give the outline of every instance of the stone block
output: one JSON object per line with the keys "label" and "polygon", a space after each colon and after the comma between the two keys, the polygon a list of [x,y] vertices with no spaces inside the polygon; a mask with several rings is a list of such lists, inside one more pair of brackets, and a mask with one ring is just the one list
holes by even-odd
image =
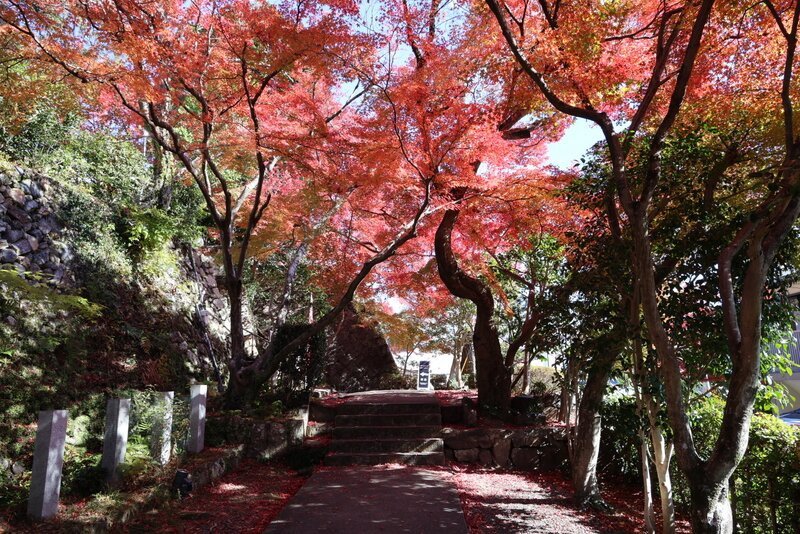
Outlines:
{"label": "stone block", "polygon": [[540,449],[540,468],[549,470],[562,468],[568,459],[568,453],[565,442],[554,441],[547,446]]}
{"label": "stone block", "polygon": [[17,241],[23,238],[25,234],[24,233],[23,231],[11,228],[6,233],[8,241],[13,242]]}
{"label": "stone block", "polygon": [[542,427],[535,428],[530,428],[520,429],[513,431],[512,435],[513,447],[536,447],[543,446],[551,442],[554,437],[554,434],[550,428]]}
{"label": "stone block", "polygon": [[478,448],[478,438],[475,429],[463,430],[446,427],[442,429],[442,437],[444,441],[444,445],[453,449],[461,449]]}
{"label": "stone block", "polygon": [[305,435],[305,429],[306,425],[303,418],[294,418],[286,421],[287,440],[289,446],[298,445],[303,442]]}
{"label": "stone block", "polygon": [[538,449],[530,447],[514,447],[511,451],[511,460],[513,465],[516,469],[529,470],[538,468],[540,464],[540,453]]}
{"label": "stone block", "polygon": [[32,251],[32,247],[30,243],[27,239],[21,239],[16,242],[13,245],[18,249],[20,254],[23,255],[30,253]]}
{"label": "stone block", "polygon": [[312,399],[309,405],[309,419],[318,422],[334,422],[337,411],[335,407],[326,405]]}
{"label": "stone block", "polygon": [[204,447],[204,443],[206,411],[207,385],[199,384],[190,386],[190,411],[189,434],[187,446],[188,453],[198,453],[202,451]]}
{"label": "stone block", "polygon": [[468,449],[455,449],[453,452],[456,461],[466,463],[473,463],[477,461],[479,456],[479,448],[470,448]]}
{"label": "stone block", "polygon": [[127,445],[130,409],[131,399],[112,398],[107,401],[106,410],[105,427],[101,465],[105,472],[107,482],[113,486],[118,482],[119,474],[118,468],[124,462]]}
{"label": "stone block", "polygon": [[18,259],[18,255],[15,249],[10,248],[6,248],[0,251],[0,263],[13,263]]}
{"label": "stone block", "polygon": [[269,459],[278,456],[288,449],[288,444],[287,428],[285,424],[281,422],[273,422],[267,424],[266,430],[267,434],[266,447],[260,457],[264,459]]}
{"label": "stone block", "polygon": [[462,401],[462,411],[463,409],[462,419],[463,423],[468,426],[473,426],[477,424],[477,410],[472,400],[473,399],[465,398]]}
{"label": "stone block", "polygon": [[33,467],[27,511],[28,516],[35,520],[42,520],[57,516],[59,499],[64,449],[66,436],[68,412],[64,410],[50,410],[40,412],[34,449]]}
{"label": "stone block", "polygon": [[23,210],[17,207],[12,204],[7,204],[5,207],[8,215],[23,225],[31,223],[31,217]]}
{"label": "stone block", "polygon": [[12,188],[7,191],[7,196],[9,197],[20,206],[24,206],[25,202],[25,194],[23,190],[18,188]]}
{"label": "stone block", "polygon": [[502,438],[497,440],[496,440],[492,448],[493,459],[496,464],[502,467],[506,467],[510,460],[510,454],[512,442],[510,438]]}
{"label": "stone block", "polygon": [[480,449],[478,455],[478,462],[483,466],[491,466],[493,463],[493,459],[492,452],[487,449]]}

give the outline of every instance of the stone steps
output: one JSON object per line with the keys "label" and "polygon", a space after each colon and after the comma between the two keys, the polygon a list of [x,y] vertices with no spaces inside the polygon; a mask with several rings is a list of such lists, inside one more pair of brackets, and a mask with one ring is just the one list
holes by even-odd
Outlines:
{"label": "stone steps", "polygon": [[429,426],[366,426],[362,427],[354,426],[344,426],[334,427],[332,433],[334,439],[396,439],[405,438],[409,439],[430,438],[437,438],[441,437],[441,426],[431,425]]}
{"label": "stone steps", "polygon": [[368,414],[336,415],[335,422],[336,427],[342,427],[346,426],[355,427],[384,426],[441,426],[441,415],[430,413],[409,413],[405,414]]}
{"label": "stone steps", "polygon": [[429,438],[425,439],[375,439],[333,440],[329,447],[332,452],[368,453],[379,452],[396,452],[400,453],[413,452],[435,452],[443,450],[443,440],[440,438]]}
{"label": "stone steps", "polygon": [[353,403],[340,406],[337,411],[337,415],[366,415],[421,414],[441,414],[441,409],[438,404],[420,403],[401,403],[393,404],[377,403],[373,404],[361,403]]}
{"label": "stone steps", "polygon": [[440,465],[444,463],[444,446],[441,434],[441,411],[437,402],[411,403],[399,402],[395,403],[350,403],[339,406],[335,420],[333,438],[324,464],[333,466],[356,465],[374,465],[386,463],[398,463],[410,465]]}
{"label": "stone steps", "polygon": [[434,452],[378,453],[329,453],[325,458],[325,465],[332,466],[365,465],[376,465],[390,463],[397,463],[407,465],[442,465],[445,459],[443,450],[440,452]]}

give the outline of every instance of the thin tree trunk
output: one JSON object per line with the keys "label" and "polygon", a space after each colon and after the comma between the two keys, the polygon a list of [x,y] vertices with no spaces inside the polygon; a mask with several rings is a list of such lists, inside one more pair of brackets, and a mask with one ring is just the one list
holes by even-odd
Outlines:
{"label": "thin tree trunk", "polygon": [[527,395],[530,391],[529,385],[530,365],[530,350],[526,345],[523,355],[524,359],[523,368],[522,389],[522,393]]}
{"label": "thin tree trunk", "polygon": [[[632,332],[633,364],[633,378],[636,395],[637,407],[637,412],[640,418],[646,414],[648,423],[655,467],[659,484],[659,492],[662,517],[662,534],[675,534],[675,516],[669,467],[673,452],[671,443],[667,443],[658,421],[658,408],[652,395],[644,389],[645,379],[645,366],[643,355],[642,333],[640,318],[640,289],[636,287],[631,304],[629,318],[629,326]],[[649,472],[646,481],[649,487]],[[643,431],[641,439],[645,439]],[[649,518],[645,516],[646,524]]]}
{"label": "thin tree trunk", "polygon": [[[646,533],[655,534],[656,530],[656,520],[653,505],[652,489],[650,469],[648,440],[643,427],[640,423],[638,433],[640,446],[641,470],[643,489],[643,516]],[[641,421],[647,409],[645,405],[642,388],[643,372],[641,364],[641,342],[638,331],[634,331],[632,360],[633,366],[632,380],[635,397],[637,418]],[[638,309],[637,300],[633,298],[632,309],[632,317],[638,318]]]}
{"label": "thin tree trunk", "polygon": [[463,383],[462,371],[465,364],[465,362],[469,360],[470,348],[468,343],[461,346],[461,350],[458,357],[459,363],[456,372],[456,380],[458,389],[462,389],[464,384]]}
{"label": "thin tree trunk", "polygon": [[561,393],[561,399],[559,413],[559,419],[562,423],[569,424],[573,423],[571,419],[576,402],[576,381],[574,377],[577,372],[576,358],[569,358],[565,369]]}
{"label": "thin tree trunk", "polygon": [[476,377],[477,369],[475,357],[475,352],[473,347],[471,344],[467,344],[468,355],[471,368],[471,372],[473,384],[477,383],[476,382]]}
{"label": "thin tree trunk", "polygon": [[650,425],[651,442],[653,446],[654,456],[654,462],[658,478],[662,517],[662,534],[673,534],[676,532],[674,502],[672,493],[671,478],[669,469],[673,453],[673,444],[667,442],[663,432],[656,419],[652,409],[648,409],[648,413]]}
{"label": "thin tree trunk", "polygon": [[453,348],[451,367],[448,375],[447,384],[448,387],[452,387],[457,372],[460,368],[460,351],[458,345]]}
{"label": "thin tree trunk", "polygon": [[648,443],[644,430],[640,428],[639,432],[641,465],[643,489],[643,512],[645,531],[649,534],[656,534],[656,519],[653,504],[652,487],[651,482]]}

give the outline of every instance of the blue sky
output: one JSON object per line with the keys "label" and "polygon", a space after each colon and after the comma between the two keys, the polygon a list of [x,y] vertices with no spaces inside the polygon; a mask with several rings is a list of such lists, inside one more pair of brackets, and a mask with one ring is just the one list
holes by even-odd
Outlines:
{"label": "blue sky", "polygon": [[568,169],[587,152],[589,148],[602,139],[602,133],[597,125],[589,121],[582,119],[577,119],[566,131],[563,137],[558,141],[549,145],[547,152],[549,163],[562,169]]}

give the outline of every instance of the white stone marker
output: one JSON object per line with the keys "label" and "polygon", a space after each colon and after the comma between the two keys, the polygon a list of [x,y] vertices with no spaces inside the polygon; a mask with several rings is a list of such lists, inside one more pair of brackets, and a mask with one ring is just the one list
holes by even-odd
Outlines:
{"label": "white stone marker", "polygon": [[58,508],[68,414],[67,410],[49,410],[39,412],[39,417],[35,443],[33,465],[27,513],[30,518],[37,520],[42,520],[56,516],[58,512]]}
{"label": "white stone marker", "polygon": [[117,482],[118,474],[118,468],[124,461],[127,444],[131,399],[116,399],[112,398],[107,400],[105,427],[101,465],[106,473],[106,481],[113,485]]}
{"label": "white stone marker", "polygon": [[189,436],[187,448],[188,452],[193,453],[198,453],[202,451],[204,447],[204,436],[206,417],[206,407],[207,385],[201,384],[196,385],[192,385],[190,389],[191,405],[189,428]]}
{"label": "white stone marker", "polygon": [[167,392],[161,392],[157,400],[159,408],[159,418],[154,421],[152,429],[151,451],[154,459],[162,465],[168,464],[171,454],[171,435],[173,416],[173,406],[174,392],[169,391]]}

